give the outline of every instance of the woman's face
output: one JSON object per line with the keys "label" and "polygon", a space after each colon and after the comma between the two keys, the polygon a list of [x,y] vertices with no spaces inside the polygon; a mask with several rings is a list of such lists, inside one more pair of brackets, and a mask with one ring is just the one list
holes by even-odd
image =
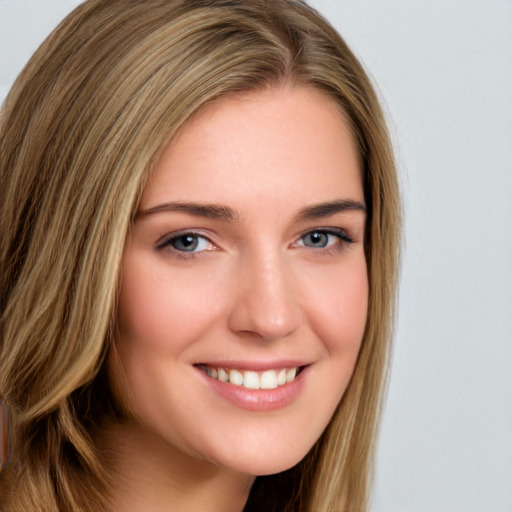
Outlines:
{"label": "woman's face", "polygon": [[123,373],[123,394],[143,430],[153,433],[186,456],[251,475],[275,473],[287,469],[302,459],[324,430],[350,381],[366,323],[368,292],[367,270],[363,246],[366,219],[360,166],[350,130],[334,101],[314,89],[282,88],[247,94],[222,100],[191,120],[163,153],[144,191],[139,212],[124,254],[117,354]]}

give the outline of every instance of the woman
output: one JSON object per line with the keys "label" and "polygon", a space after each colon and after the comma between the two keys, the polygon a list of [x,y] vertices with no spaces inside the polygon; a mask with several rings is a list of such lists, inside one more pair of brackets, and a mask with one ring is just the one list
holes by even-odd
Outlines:
{"label": "woman", "polygon": [[160,0],[109,2],[90,0],[74,11],[41,46],[18,79],[4,104],[1,123],[2,199],[0,216],[2,313],[0,396],[12,407],[15,456],[11,467],[2,474],[2,510],[271,510],[308,511],[367,510],[372,455],[388,357],[399,240],[399,200],[393,158],[381,110],[365,72],[336,32],[303,2],[251,0]]}

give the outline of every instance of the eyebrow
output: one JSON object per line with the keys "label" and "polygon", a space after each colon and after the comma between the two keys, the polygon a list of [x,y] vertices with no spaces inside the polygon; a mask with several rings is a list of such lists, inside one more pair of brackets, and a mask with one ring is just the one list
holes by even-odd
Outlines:
{"label": "eyebrow", "polygon": [[[158,213],[165,212],[177,212],[227,222],[238,222],[241,217],[240,213],[236,210],[226,205],[190,202],[171,202],[161,204],[141,211],[137,214],[137,218],[144,217]],[[348,211],[361,211],[366,214],[366,207],[362,202],[350,199],[339,199],[302,208],[295,217],[296,222],[300,221],[311,220],[322,218]]]}
{"label": "eyebrow", "polygon": [[157,213],[164,212],[176,212],[185,213],[190,215],[229,222],[234,222],[239,220],[240,216],[236,210],[224,205],[192,202],[172,202],[170,203],[164,203],[139,212],[136,217],[143,217]]}
{"label": "eyebrow", "polygon": [[297,221],[312,220],[326,217],[348,211],[360,211],[366,214],[367,210],[365,206],[362,202],[350,199],[339,199],[306,207],[299,211],[295,219]]}

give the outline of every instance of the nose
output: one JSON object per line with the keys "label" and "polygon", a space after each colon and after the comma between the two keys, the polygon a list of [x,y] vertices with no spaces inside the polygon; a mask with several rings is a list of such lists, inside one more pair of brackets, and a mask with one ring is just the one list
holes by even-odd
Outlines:
{"label": "nose", "polygon": [[243,266],[237,274],[235,287],[237,292],[233,294],[235,299],[232,310],[229,316],[229,326],[232,331],[241,334],[248,334],[266,341],[276,340],[290,335],[297,330],[303,321],[303,313],[296,294],[292,272],[278,256],[274,258],[257,258]]}

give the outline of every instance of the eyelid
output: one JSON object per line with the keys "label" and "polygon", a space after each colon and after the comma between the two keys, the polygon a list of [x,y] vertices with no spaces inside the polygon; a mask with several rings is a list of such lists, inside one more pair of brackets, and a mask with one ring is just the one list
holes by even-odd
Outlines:
{"label": "eyelid", "polygon": [[[168,233],[159,238],[155,243],[156,250],[163,250],[168,249],[175,257],[183,259],[192,258],[202,255],[213,250],[219,249],[219,246],[212,240],[210,236],[200,229],[184,229]],[[291,244],[291,248],[301,248],[310,249],[314,251],[327,253],[337,250],[341,250],[347,245],[357,242],[347,229],[329,226],[323,226],[321,227],[316,227],[305,230],[296,237],[296,241]],[[198,251],[181,251],[172,247],[171,242],[176,239],[187,235],[204,239],[210,244],[212,248]],[[325,247],[311,247],[300,243],[307,235],[316,232],[334,236],[339,239],[339,243]]]}
{"label": "eyelid", "polygon": [[[309,229],[301,233],[292,245],[295,248],[300,248],[311,249],[312,251],[328,253],[334,250],[342,250],[346,246],[354,243],[357,241],[349,233],[346,229],[330,226],[328,227],[317,227]],[[337,244],[325,247],[310,247],[300,242],[310,233],[320,233],[330,235],[337,237],[339,241]]]}
{"label": "eyelid", "polygon": [[308,229],[301,233],[296,239],[301,239],[307,235],[315,232],[329,234],[334,235],[339,237],[348,243],[353,243],[356,241],[347,229],[337,227],[327,226],[317,227]]}
{"label": "eyelid", "polygon": [[[217,245],[212,241],[210,237],[200,230],[190,229],[183,229],[171,233],[167,233],[159,238],[155,243],[156,249],[164,249],[170,245],[169,243],[173,240],[184,236],[189,235],[193,237],[201,238],[207,240],[213,247],[217,248]],[[185,251],[180,251],[174,250],[174,252],[182,254],[187,254]],[[205,251],[200,251],[195,253],[192,252],[188,253],[190,255],[194,254],[198,254]]]}

